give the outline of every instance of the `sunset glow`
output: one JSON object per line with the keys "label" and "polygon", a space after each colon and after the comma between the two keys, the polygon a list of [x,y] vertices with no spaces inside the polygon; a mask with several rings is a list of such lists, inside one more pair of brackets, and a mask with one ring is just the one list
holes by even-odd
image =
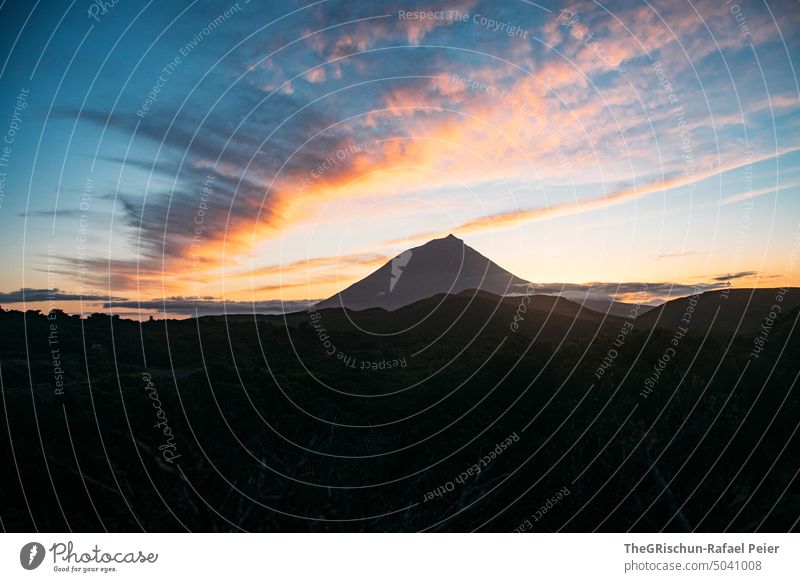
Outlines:
{"label": "sunset glow", "polygon": [[[92,23],[87,38],[73,32],[86,13],[68,14],[50,42],[36,28],[51,29],[45,14],[21,29],[19,44],[3,67],[4,85],[19,88],[2,96],[8,125],[0,214],[5,260],[0,304],[20,309],[108,310],[136,317],[159,313],[160,309],[135,309],[136,302],[204,301],[229,302],[240,312],[248,304],[325,298],[369,273],[404,250],[452,232],[508,270],[535,283],[675,283],[678,296],[693,285],[771,286],[800,284],[794,248],[800,235],[800,153],[798,149],[798,85],[790,63],[799,61],[796,38],[780,37],[768,11],[722,2],[636,4],[577,2],[562,6],[516,2],[492,5],[476,0],[458,0],[444,5],[322,2],[287,11],[243,1],[218,10],[165,6],[141,12],[122,3]],[[782,32],[800,30],[800,10],[782,9]],[[671,294],[647,293],[646,301],[666,300]]]}

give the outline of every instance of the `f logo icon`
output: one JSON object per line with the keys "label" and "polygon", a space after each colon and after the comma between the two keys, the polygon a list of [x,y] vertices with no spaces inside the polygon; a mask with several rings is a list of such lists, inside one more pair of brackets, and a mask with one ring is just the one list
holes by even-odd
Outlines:
{"label": "f logo icon", "polygon": [[27,570],[33,570],[40,566],[45,557],[45,549],[42,544],[35,542],[30,542],[23,546],[20,552],[20,562],[23,568]]}

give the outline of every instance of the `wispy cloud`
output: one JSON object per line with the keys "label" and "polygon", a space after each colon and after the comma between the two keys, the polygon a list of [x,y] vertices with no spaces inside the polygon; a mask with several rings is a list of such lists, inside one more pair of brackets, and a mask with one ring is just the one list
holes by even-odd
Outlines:
{"label": "wispy cloud", "polygon": [[779,192],[795,188],[800,185],[800,182],[790,184],[781,186],[773,186],[756,190],[747,191],[742,193],[726,197],[720,202],[720,206],[724,206],[733,204],[747,200],[767,195],[775,194]]}
{"label": "wispy cloud", "polygon": [[682,257],[700,254],[698,251],[681,251],[683,252],[662,253],[655,256],[655,260],[665,260]]}
{"label": "wispy cloud", "polygon": [[255,278],[267,276],[295,274],[321,268],[329,268],[343,269],[349,267],[363,267],[378,266],[388,261],[390,257],[373,253],[358,253],[349,255],[319,257],[300,260],[281,265],[273,265],[255,268],[249,271],[238,273],[232,276],[236,278]]}
{"label": "wispy cloud", "polygon": [[[690,176],[679,175],[650,182],[638,187],[623,188],[608,195],[570,202],[566,202],[542,207],[498,213],[467,221],[448,231],[457,232],[461,234],[509,228],[522,224],[545,220],[600,210],[657,193],[665,193],[697,183],[720,174],[800,150],[800,146],[786,149],[756,158],[740,159],[720,167]],[[412,240],[425,240],[444,235],[445,231],[419,233]]]}
{"label": "wispy cloud", "polygon": [[126,298],[88,293],[83,295],[65,292],[58,288],[49,289],[35,288],[22,288],[18,290],[9,292],[0,292],[0,304],[25,303],[33,303],[55,301],[93,301],[126,300]]}
{"label": "wispy cloud", "polygon": [[724,282],[744,278],[748,278],[759,275],[758,271],[741,271],[735,273],[720,275],[713,278],[714,281]]}
{"label": "wispy cloud", "polygon": [[319,300],[306,300],[286,301],[274,300],[249,302],[245,301],[228,301],[217,299],[182,297],[168,297],[168,298],[143,301],[121,301],[107,302],[102,306],[106,309],[116,310],[124,308],[137,310],[144,313],[153,311],[169,315],[192,316],[248,314],[281,314],[302,311]]}
{"label": "wispy cloud", "polygon": [[609,302],[614,301],[629,303],[636,302],[643,304],[659,304],[669,300],[692,295],[699,290],[703,292],[719,290],[727,288],[731,285],[724,280],[715,278],[709,281],[698,283],[656,281],[652,282],[641,281],[623,282],[556,283],[536,284],[536,292],[547,295],[558,295],[574,301],[580,302],[584,300]]}

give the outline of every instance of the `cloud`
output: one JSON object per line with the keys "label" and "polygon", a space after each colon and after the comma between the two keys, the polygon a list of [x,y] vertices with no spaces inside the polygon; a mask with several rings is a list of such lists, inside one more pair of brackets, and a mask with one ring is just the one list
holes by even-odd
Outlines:
{"label": "cloud", "polygon": [[570,300],[580,302],[584,300],[616,301],[629,303],[636,302],[643,304],[659,304],[665,301],[694,294],[699,290],[703,292],[725,289],[731,285],[715,278],[714,280],[696,284],[676,282],[606,282],[572,283],[553,283],[535,284],[536,292],[545,295],[558,295]]}
{"label": "cloud", "polygon": [[32,210],[19,212],[16,216],[23,218],[42,218],[53,219],[55,213],[55,218],[80,218],[83,216],[97,215],[98,213],[92,211],[76,209],[59,209],[58,211],[50,210]]}
{"label": "cloud", "polygon": [[301,311],[316,303],[319,299],[289,301],[273,300],[249,302],[245,301],[228,301],[217,299],[182,297],[170,297],[166,298],[143,301],[119,301],[107,302],[102,306],[107,309],[131,308],[145,312],[152,311],[167,314],[186,316],[226,315],[243,314],[280,314]]}
{"label": "cloud", "polygon": [[713,281],[723,282],[742,278],[746,278],[755,276],[760,273],[757,271],[741,271],[736,273],[723,275],[718,276],[713,278]]}
{"label": "cloud", "polygon": [[[453,231],[461,234],[513,227],[522,224],[599,210],[656,193],[665,193],[675,189],[692,185],[698,182],[723,173],[800,150],[800,147],[792,147],[754,159],[749,158],[720,165],[713,169],[690,176],[678,175],[653,181],[639,187],[622,188],[608,195],[570,202],[555,204],[545,207],[518,210],[498,213],[467,221],[447,231]],[[413,236],[411,240],[426,240],[442,236],[446,231],[424,232]]]}
{"label": "cloud", "polygon": [[659,254],[655,256],[655,260],[663,260],[701,254],[697,251],[682,251],[684,252],[665,253]]}
{"label": "cloud", "polygon": [[82,284],[103,288],[142,292],[155,289],[161,292],[177,292],[196,276],[202,281],[201,275],[191,270],[185,271],[166,272],[156,261],[131,259],[83,258],[78,264],[74,259],[64,256],[53,256],[55,263],[46,269],[42,268],[35,270],[61,275],[73,280],[80,274]]}
{"label": "cloud", "polygon": [[[351,1],[346,3],[326,2],[316,8],[314,25],[306,28],[307,33],[313,29],[322,30],[336,24],[345,24],[340,28],[313,35],[308,41],[314,51],[320,56],[328,60],[365,51],[383,42],[403,42],[418,46],[435,29],[452,26],[456,21],[447,14],[451,12],[469,13],[470,9],[478,4],[478,0],[450,0],[443,6],[429,0],[418,1],[412,0],[386,0],[380,3]],[[437,12],[443,17],[433,18],[424,18],[400,17],[400,12],[407,14]]]}
{"label": "cloud", "polygon": [[[136,288],[150,294],[180,286],[184,273],[201,269],[201,275],[221,266],[222,255],[229,257],[227,267],[252,250],[255,241],[275,236],[284,223],[283,208],[287,195],[266,188],[281,165],[307,134],[327,125],[322,111],[307,111],[288,122],[285,131],[262,149],[265,127],[274,129],[282,114],[286,119],[299,107],[287,96],[275,95],[268,102],[268,114],[252,95],[242,103],[221,105],[221,112],[202,123],[190,111],[176,118],[160,117],[154,113],[138,126],[137,135],[161,146],[161,157],[151,162],[108,155],[105,159],[124,166],[125,171],[145,170],[150,173],[151,191],[133,193],[117,192],[103,197],[116,203],[125,227],[117,237],[126,236],[136,260],[115,260],[103,266],[103,259],[90,258],[89,262],[126,289]],[[81,119],[129,134],[137,127],[131,116],[83,110]],[[316,145],[325,151],[309,148],[295,162],[306,169],[317,165],[329,155],[331,138],[322,138]],[[227,120],[242,119],[241,110],[250,112],[249,122],[238,127]],[[77,115],[77,111],[62,111],[63,116]],[[154,275],[152,281],[142,276],[148,273]],[[284,172],[301,171],[290,167]],[[162,187],[165,182],[173,187]]]}
{"label": "cloud", "polygon": [[312,281],[310,279],[295,281],[282,281],[278,283],[270,285],[266,285],[253,289],[254,292],[272,292],[300,288],[309,288],[327,283],[336,283],[341,286],[345,286],[352,282],[356,281],[359,277],[356,275],[343,276],[338,274],[326,274],[328,275],[315,276]]}
{"label": "cloud", "polygon": [[719,204],[720,206],[724,206],[767,195],[775,194],[779,192],[794,188],[800,185],[800,181],[780,187],[774,186],[761,189],[746,191],[739,194],[729,196],[723,199]]}
{"label": "cloud", "polygon": [[7,303],[27,303],[57,301],[93,301],[126,300],[125,298],[94,294],[83,294],[85,295],[73,294],[64,292],[58,288],[49,289],[35,288],[22,288],[18,290],[10,292],[0,292],[0,304]]}
{"label": "cloud", "polygon": [[284,265],[272,265],[255,268],[250,271],[239,273],[231,276],[241,278],[255,278],[265,276],[293,274],[319,268],[326,268],[335,267],[339,269],[351,266],[378,266],[388,261],[391,257],[373,253],[357,253],[348,255],[319,257],[295,261]]}
{"label": "cloud", "polygon": [[[241,269],[262,244],[309,220],[313,210],[346,198],[370,202],[402,192],[428,192],[440,186],[475,191],[490,181],[530,180],[559,180],[563,183],[598,176],[606,183],[633,183],[608,194],[560,204],[497,212],[460,223],[458,233],[487,230],[597,210],[690,184],[741,165],[728,160],[731,151],[715,152],[728,136],[708,138],[700,132],[710,119],[705,90],[680,81],[689,64],[676,42],[680,40],[695,59],[717,49],[705,28],[707,22],[725,51],[743,45],[727,4],[705,0],[696,3],[703,18],[673,5],[619,8],[612,15],[588,0],[569,5],[580,17],[581,38],[528,5],[493,7],[471,0],[437,3],[393,0],[389,2],[325,2],[298,13],[246,51],[246,74],[237,79],[243,59],[226,60],[189,95],[175,78],[143,121],[122,108],[116,113],[83,109],[79,119],[137,139],[132,160],[109,148],[103,160],[124,166],[125,190],[110,196],[120,210],[128,247],[120,260],[89,259],[92,280],[119,289],[136,289],[148,297],[187,292],[187,285]],[[398,20],[398,10],[440,10],[481,11],[543,34],[556,51],[532,42],[511,42],[502,35],[470,22]],[[657,78],[643,54],[658,58],[680,92],[697,157],[710,160],[693,178],[681,175],[680,134]],[[340,261],[320,256],[285,266],[271,265],[241,276],[276,276],[311,269],[340,269]],[[509,98],[452,82],[455,74],[506,92]],[[369,143],[369,150],[339,159],[336,152],[357,143]],[[613,71],[620,63],[643,74],[623,79]],[[754,28],[769,26],[763,13],[747,18]],[[774,103],[783,109],[793,106],[786,92]],[[266,280],[259,289],[265,293],[282,287]],[[752,112],[764,110],[764,100],[753,98]],[[213,196],[202,196],[206,181],[213,182]],[[79,110],[62,109],[62,117],[75,118]],[[653,167],[661,169],[663,179],[651,181]],[[446,231],[419,234],[417,240],[439,236]],[[730,91],[725,83],[712,83],[722,91]],[[297,42],[302,35],[328,28]],[[759,31],[753,39],[770,38]]]}
{"label": "cloud", "polygon": [[304,77],[308,82],[313,83],[320,83],[325,81],[326,77],[326,73],[324,68],[319,67],[310,70]]}

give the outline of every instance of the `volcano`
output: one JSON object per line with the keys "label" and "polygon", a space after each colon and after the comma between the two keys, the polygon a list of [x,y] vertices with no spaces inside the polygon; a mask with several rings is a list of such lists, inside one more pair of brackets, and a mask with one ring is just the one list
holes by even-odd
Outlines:
{"label": "volcano", "polygon": [[446,237],[432,240],[423,245],[404,251],[364,278],[329,298],[317,304],[317,308],[333,308],[342,307],[354,310],[381,308],[391,311],[438,294],[455,294],[470,290],[478,290],[501,296],[524,292],[529,282],[514,275],[467,245],[460,239],[451,234]]}

